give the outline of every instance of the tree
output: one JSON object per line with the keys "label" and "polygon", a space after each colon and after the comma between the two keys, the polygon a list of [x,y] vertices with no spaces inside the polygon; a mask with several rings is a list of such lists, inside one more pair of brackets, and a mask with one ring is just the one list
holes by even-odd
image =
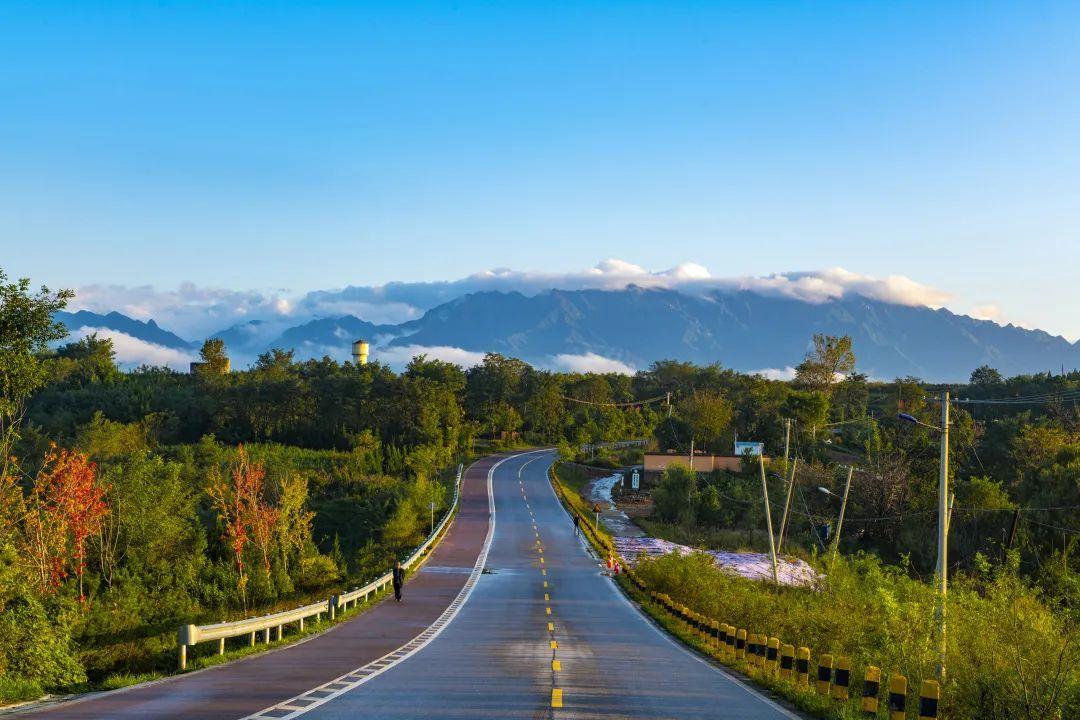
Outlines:
{"label": "tree", "polygon": [[[19,437],[19,429],[25,413],[25,401],[46,382],[47,372],[41,356],[48,348],[49,343],[62,339],[68,334],[64,325],[53,319],[54,313],[63,309],[74,294],[71,290],[62,290],[54,293],[44,286],[36,293],[31,293],[29,280],[24,278],[12,283],[7,282],[7,275],[0,268],[0,508],[14,502],[15,486],[13,478],[13,448]],[[4,518],[0,515],[0,538],[8,531]]]}
{"label": "tree", "polygon": [[42,593],[56,591],[72,565],[78,578],[80,600],[84,599],[83,579],[85,567],[87,538],[98,532],[109,510],[105,500],[105,489],[97,478],[97,467],[82,452],[53,448],[36,478],[31,493],[28,512],[24,519],[27,556]]}
{"label": "tree", "polygon": [[971,374],[970,379],[970,384],[980,387],[989,387],[1004,385],[1004,380],[1000,372],[996,369],[988,365],[982,365],[974,370]]}
{"label": "tree", "polygon": [[846,375],[854,370],[856,361],[850,336],[845,335],[840,337],[815,334],[813,338],[813,349],[807,353],[804,361],[797,366],[795,381],[811,389],[830,394],[839,376]]}
{"label": "tree", "polygon": [[199,373],[205,375],[221,375],[229,372],[231,365],[230,360],[226,353],[224,341],[216,338],[206,339],[200,351],[201,362],[196,366]]}
{"label": "tree", "polygon": [[721,394],[709,391],[696,391],[679,404],[679,414],[689,427],[692,440],[698,440],[706,448],[720,439],[728,428],[733,416],[733,409],[730,402]]}
{"label": "tree", "polygon": [[265,499],[265,468],[260,464],[251,462],[244,447],[240,446],[229,476],[229,481],[218,479],[212,482],[208,493],[224,527],[222,537],[232,552],[239,577],[239,586],[245,607],[247,600],[246,590],[248,581],[244,560],[244,552],[250,543],[260,554],[266,573],[270,573],[270,551],[278,512]]}

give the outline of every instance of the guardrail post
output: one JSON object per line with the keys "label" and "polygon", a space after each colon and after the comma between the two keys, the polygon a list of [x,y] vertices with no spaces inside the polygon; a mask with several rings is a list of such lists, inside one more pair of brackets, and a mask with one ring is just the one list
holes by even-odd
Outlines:
{"label": "guardrail post", "polygon": [[786,679],[791,679],[794,672],[794,646],[790,644],[784,644],[781,649],[780,658],[780,677]]}
{"label": "guardrail post", "polygon": [[276,638],[277,642],[282,640],[283,626],[279,624],[276,628]]}
{"label": "guardrail post", "polygon": [[263,632],[264,636],[264,643],[268,645],[271,641],[271,627],[266,627]]}
{"label": "guardrail post", "polygon": [[889,679],[889,685],[888,708],[890,720],[905,720],[906,716],[906,707],[908,683],[907,678],[902,675],[891,675]]}
{"label": "guardrail post", "polygon": [[833,680],[832,697],[837,700],[846,702],[849,698],[850,671],[851,666],[849,657],[842,656],[837,659]]}
{"label": "guardrail post", "polygon": [[733,658],[735,654],[735,640],[736,642],[735,634],[736,628],[730,624],[726,624],[727,638],[726,636],[727,652]]}
{"label": "guardrail post", "polygon": [[225,637],[219,639],[218,646],[218,655],[225,655]]}
{"label": "guardrail post", "polygon": [[194,646],[198,640],[198,628],[194,625],[181,625],[177,632],[178,654],[178,659],[179,669],[182,671],[186,669],[187,661],[187,648],[189,645]]}
{"label": "guardrail post", "polygon": [[256,644],[256,631],[251,631],[250,633],[249,642],[249,646],[254,647]]}
{"label": "guardrail post", "polygon": [[832,678],[833,658],[832,654],[825,654],[820,657],[818,662],[817,685],[817,690],[818,694],[828,696],[830,691],[830,687]]}
{"label": "guardrail post", "polygon": [[757,662],[757,633],[748,633],[746,645],[746,654],[748,662],[752,666],[756,666]]}
{"label": "guardrail post", "polygon": [[747,633],[745,629],[738,629],[736,633],[736,637],[735,654],[737,659],[745,659],[746,653],[746,649]]}
{"label": "guardrail post", "polygon": [[766,670],[771,674],[776,674],[779,662],[779,656],[780,642],[778,638],[774,637],[770,637],[767,641]]}
{"label": "guardrail post", "polygon": [[335,620],[336,615],[335,610],[338,603],[338,595],[332,595],[328,601],[328,618],[331,622]]}
{"label": "guardrail post", "polygon": [[919,720],[936,720],[938,717],[938,708],[941,695],[940,684],[935,680],[931,679],[927,679],[922,682],[920,697],[919,712],[918,716]]}
{"label": "guardrail post", "polygon": [[809,686],[809,671],[810,649],[804,646],[798,648],[796,656],[796,677],[798,685]]}
{"label": "guardrail post", "polygon": [[880,680],[880,669],[875,666],[868,666],[865,671],[860,708],[867,717],[876,717],[878,712],[879,706]]}
{"label": "guardrail post", "polygon": [[304,618],[300,617],[299,620],[298,625],[298,629],[300,633],[303,633],[304,629]]}

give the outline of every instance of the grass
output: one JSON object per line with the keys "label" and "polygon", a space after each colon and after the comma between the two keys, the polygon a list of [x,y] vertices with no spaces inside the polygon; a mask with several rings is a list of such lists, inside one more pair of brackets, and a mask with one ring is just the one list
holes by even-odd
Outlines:
{"label": "grass", "polygon": [[44,690],[37,682],[16,678],[11,678],[0,674],[0,705],[29,701],[40,697],[44,694]]}

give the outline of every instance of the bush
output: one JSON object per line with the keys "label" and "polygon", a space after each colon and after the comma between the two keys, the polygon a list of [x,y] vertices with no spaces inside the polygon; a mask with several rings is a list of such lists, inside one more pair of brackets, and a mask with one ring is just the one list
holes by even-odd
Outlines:
{"label": "bush", "polygon": [[[878,558],[864,555],[840,560],[827,568],[829,574],[818,589],[776,588],[719,571],[708,554],[698,553],[683,558],[674,554],[640,563],[639,574],[648,586],[709,617],[811,648],[814,657],[824,653],[851,656],[857,682],[867,664],[878,665],[884,674],[899,672],[907,676],[914,692],[924,678],[934,678],[937,659],[934,641],[936,595],[933,586],[910,577],[903,568],[884,566]],[[1080,717],[1080,637],[1075,618],[1047,603],[1012,570],[1006,569],[991,578],[956,577],[949,591],[948,679],[943,690],[943,707],[948,717],[992,720]]]}

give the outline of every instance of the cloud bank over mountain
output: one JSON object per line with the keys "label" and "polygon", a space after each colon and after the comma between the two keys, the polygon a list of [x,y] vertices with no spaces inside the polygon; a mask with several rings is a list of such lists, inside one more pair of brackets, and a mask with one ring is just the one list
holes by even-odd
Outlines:
{"label": "cloud bank over mountain", "polygon": [[608,259],[584,271],[565,273],[532,272],[500,268],[482,271],[457,280],[430,282],[402,282],[314,291],[298,295],[285,290],[237,290],[201,287],[186,282],[174,290],[160,290],[147,286],[90,285],[79,288],[71,309],[102,313],[117,311],[137,320],[153,319],[188,339],[201,339],[230,326],[255,320],[262,322],[261,331],[269,337],[293,324],[316,318],[351,315],[375,324],[398,324],[420,318],[429,309],[471,293],[488,291],[515,292],[530,296],[549,290],[617,290],[632,286],[668,289],[695,295],[722,292],[750,291],[764,296],[790,298],[809,303],[821,303],[856,295],[897,305],[939,308],[953,301],[951,294],[900,275],[877,277],[855,273],[839,267],[813,271],[786,272],[766,276],[720,277],[698,263],[686,262],[658,272],[618,259]]}

